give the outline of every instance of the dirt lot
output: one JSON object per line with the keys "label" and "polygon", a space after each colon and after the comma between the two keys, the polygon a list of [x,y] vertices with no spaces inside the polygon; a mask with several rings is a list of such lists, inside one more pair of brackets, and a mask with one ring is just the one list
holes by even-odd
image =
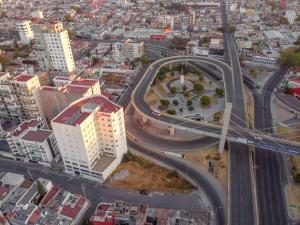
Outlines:
{"label": "dirt lot", "polygon": [[144,189],[151,192],[178,193],[191,193],[194,189],[192,185],[182,178],[174,171],[170,171],[155,164],[145,159],[135,155],[130,154],[129,159],[119,165],[107,182],[110,186],[126,189],[132,190],[139,191]]}
{"label": "dirt lot", "polygon": [[208,171],[208,165],[209,161],[214,161],[215,163],[215,169],[214,176],[220,183],[224,189],[226,191],[227,191],[228,181],[228,151],[225,150],[223,154],[219,154],[218,151],[218,147],[216,147],[218,146],[212,147],[205,150],[201,150],[185,154],[185,158],[193,163],[198,166],[207,171]]}
{"label": "dirt lot", "polygon": [[287,190],[288,197],[289,201],[289,208],[290,214],[293,219],[300,219],[300,189],[299,185],[288,185]]}

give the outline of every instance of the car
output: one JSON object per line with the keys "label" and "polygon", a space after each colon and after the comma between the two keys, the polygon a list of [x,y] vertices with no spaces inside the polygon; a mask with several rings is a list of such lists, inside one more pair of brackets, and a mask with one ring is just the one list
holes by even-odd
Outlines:
{"label": "car", "polygon": [[263,139],[263,138],[258,136],[254,136],[254,139],[262,141]]}
{"label": "car", "polygon": [[159,111],[155,110],[152,111],[152,112],[154,115],[161,116],[161,113]]}
{"label": "car", "polygon": [[142,189],[142,191],[141,189],[139,193],[143,195],[148,195],[149,193],[149,191],[145,189]]}

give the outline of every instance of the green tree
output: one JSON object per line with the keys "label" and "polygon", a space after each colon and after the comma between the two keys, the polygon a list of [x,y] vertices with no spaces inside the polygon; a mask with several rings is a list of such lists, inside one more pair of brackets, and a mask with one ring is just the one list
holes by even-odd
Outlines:
{"label": "green tree", "polygon": [[40,196],[45,196],[46,195],[46,191],[42,183],[38,180],[36,181],[37,189],[37,190]]}
{"label": "green tree", "polygon": [[204,90],[204,88],[199,82],[195,82],[193,86],[194,90],[197,91],[198,95],[199,94]]}
{"label": "green tree", "polygon": [[177,90],[177,88],[173,86],[173,87],[170,88],[170,92],[171,94],[175,94]]}
{"label": "green tree", "polygon": [[296,174],[294,177],[294,181],[297,183],[300,183],[300,174]]}
{"label": "green tree", "polygon": [[167,109],[167,114],[174,115],[176,115],[176,110],[170,109],[168,111]]}
{"label": "green tree", "polygon": [[216,30],[219,32],[220,32],[224,33],[225,31],[224,27],[220,27]]}
{"label": "green tree", "polygon": [[69,14],[67,14],[64,18],[65,21],[68,22],[72,22],[73,20],[72,16]]}
{"label": "green tree", "polygon": [[193,104],[192,100],[188,100],[187,102],[187,106],[189,106],[193,105]]}
{"label": "green tree", "polygon": [[230,26],[229,29],[230,33],[232,33],[236,32],[236,27],[234,26]]}
{"label": "green tree", "polygon": [[257,74],[257,71],[254,69],[250,69],[250,73],[252,77],[256,78]]}
{"label": "green tree", "polygon": [[161,99],[160,102],[161,105],[165,107],[168,107],[170,104],[169,100]]}
{"label": "green tree", "polygon": [[280,59],[279,58],[281,65],[296,66],[300,66],[300,49],[293,47],[289,47],[291,48],[285,49],[285,50],[281,52]]}
{"label": "green tree", "polygon": [[178,100],[174,99],[176,100],[173,100],[173,105],[178,106],[179,104]]}
{"label": "green tree", "polygon": [[215,90],[215,94],[220,97],[223,97],[224,93],[224,90],[221,88],[216,88]]}
{"label": "green tree", "polygon": [[204,106],[209,106],[211,102],[211,100],[209,96],[202,96],[200,99],[201,105]]}
{"label": "green tree", "polygon": [[281,16],[279,20],[280,25],[281,24],[288,25],[289,23],[287,18],[282,16]]}
{"label": "green tree", "polygon": [[183,108],[179,108],[179,111],[182,112],[183,112]]}
{"label": "green tree", "polygon": [[142,55],[139,59],[141,63],[145,65],[149,63],[150,61],[147,55],[143,54],[145,55]]}
{"label": "green tree", "polygon": [[193,111],[194,109],[194,107],[193,106],[189,106],[188,109],[189,111]]}

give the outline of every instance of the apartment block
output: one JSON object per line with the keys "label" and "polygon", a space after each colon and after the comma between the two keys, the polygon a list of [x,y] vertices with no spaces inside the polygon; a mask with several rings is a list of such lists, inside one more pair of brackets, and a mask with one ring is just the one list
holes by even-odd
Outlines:
{"label": "apartment block", "polygon": [[108,177],[121,161],[123,154],[127,152],[127,146],[124,119],[123,111],[122,107],[112,102],[103,96],[92,96],[94,97],[83,98],[73,103],[51,121],[52,128],[56,137],[62,158],[67,172],[71,174],[76,174],[95,181],[102,182]]}
{"label": "apartment block", "polygon": [[118,62],[122,62],[127,59],[128,60],[133,60],[140,57],[144,54],[144,42],[138,42],[131,39],[127,39],[124,43],[115,43],[113,46],[113,58]]}
{"label": "apartment block", "polygon": [[30,44],[32,39],[33,39],[33,32],[31,26],[31,21],[27,20],[22,21],[16,22],[16,28],[22,43],[25,44]]}
{"label": "apartment block", "polygon": [[24,121],[20,124],[18,126],[14,127],[7,131],[6,138],[11,151],[14,157],[17,159],[28,162],[36,162],[42,165],[50,166],[53,161],[57,162],[60,158],[59,150],[53,131],[48,129],[45,121],[41,120],[27,120],[29,121]]}
{"label": "apartment block", "polygon": [[42,116],[48,121],[50,121],[57,115],[73,102],[77,100],[82,98],[87,97],[94,95],[100,95],[101,91],[100,87],[99,80],[95,79],[75,78],[59,77],[54,78],[54,82],[57,86],[56,87],[48,86],[44,86],[40,88],[39,92],[40,104],[41,102]]}
{"label": "apartment block", "polygon": [[41,69],[56,72],[70,73],[75,71],[75,66],[72,52],[68,34],[68,31],[64,29],[61,22],[56,22],[54,23],[44,23],[32,24],[32,28],[34,36],[34,45],[35,53]]}
{"label": "apartment block", "polygon": [[25,181],[23,175],[20,179],[18,174],[8,174],[19,179],[17,181],[22,181],[22,184],[10,181],[6,182],[8,173],[4,173],[0,173],[0,185],[0,194],[4,192],[4,200],[0,206],[0,210],[3,214],[3,221],[7,222],[3,224],[16,225],[31,225],[35,224],[46,225],[80,225],[83,217],[90,206],[89,200],[78,194],[74,194],[60,188],[52,184],[50,180],[39,178],[33,182],[26,180]]}
{"label": "apartment block", "polygon": [[11,119],[17,121],[21,121],[25,119],[33,119],[38,118],[41,114],[39,105],[38,90],[40,86],[39,76],[35,75],[20,74],[12,78],[9,73],[0,73],[0,116]]}

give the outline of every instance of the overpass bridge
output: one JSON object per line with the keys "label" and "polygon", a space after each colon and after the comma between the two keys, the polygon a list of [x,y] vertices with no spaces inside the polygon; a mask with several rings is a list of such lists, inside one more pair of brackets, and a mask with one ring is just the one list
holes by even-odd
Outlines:
{"label": "overpass bridge", "polygon": [[[225,94],[225,101],[228,102],[234,103],[237,95],[233,85],[234,80],[231,69],[228,65],[222,61],[212,58],[197,56],[184,56],[174,56],[158,60],[149,66],[142,78],[133,91],[131,98],[133,107],[143,118],[158,122],[176,129],[187,130],[196,133],[220,139],[222,131],[222,127],[218,125],[196,121],[190,119],[177,116],[173,116],[163,113],[159,115],[153,111],[149,105],[145,102],[145,98],[160,68],[171,63],[186,62],[195,62],[209,72],[214,73],[217,78],[220,74],[223,79]],[[230,124],[226,138],[229,141],[235,142],[247,145],[250,145],[277,152],[296,155],[300,155],[300,143],[287,140],[269,135],[254,129],[247,129],[238,125],[242,122],[233,108]]]}

